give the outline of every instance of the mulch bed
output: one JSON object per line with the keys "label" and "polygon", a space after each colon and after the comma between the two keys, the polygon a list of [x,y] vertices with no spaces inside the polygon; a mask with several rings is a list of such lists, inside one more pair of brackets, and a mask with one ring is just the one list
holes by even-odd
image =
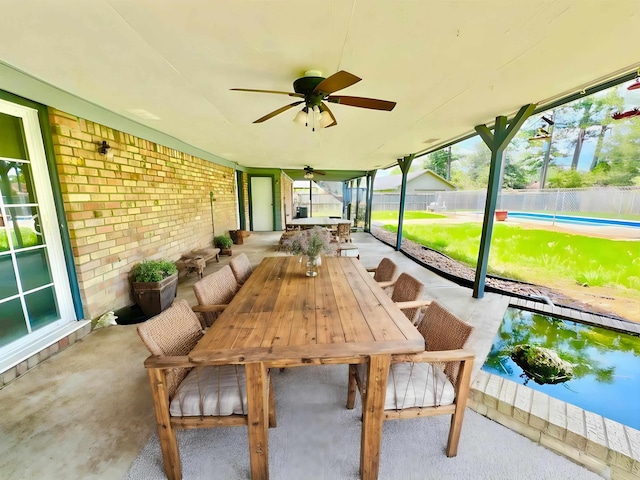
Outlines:
{"label": "mulch bed", "polygon": [[[556,290],[547,287],[501,278],[487,276],[486,285],[490,291],[521,297],[547,297],[557,306],[565,307],[617,319],[623,319],[609,311],[576,300]],[[427,248],[410,240],[403,238],[401,248],[404,253],[424,264],[430,269],[461,285],[472,286],[475,278],[475,270],[436,251]],[[385,243],[395,246],[396,242],[396,234],[372,225],[371,230],[372,235]]]}

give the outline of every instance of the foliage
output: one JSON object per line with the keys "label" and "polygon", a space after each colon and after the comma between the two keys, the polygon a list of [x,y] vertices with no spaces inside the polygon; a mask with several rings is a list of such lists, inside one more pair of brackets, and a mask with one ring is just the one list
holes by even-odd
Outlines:
{"label": "foliage", "polygon": [[527,376],[539,384],[553,384],[565,382],[569,380],[573,377],[573,368],[570,363],[562,359],[552,350],[536,345],[520,344],[513,347],[510,355],[516,364],[521,367]]}
{"label": "foliage", "polygon": [[333,253],[336,249],[331,242],[332,238],[330,232],[322,227],[316,226],[314,228],[298,232],[287,244],[286,249],[296,255],[305,255],[309,257],[316,257],[323,252],[328,253]]}
{"label": "foliage", "polygon": [[158,282],[178,272],[175,264],[168,260],[160,259],[162,260],[146,260],[135,265],[132,270],[132,274],[135,282]]}
{"label": "foliage", "polygon": [[228,249],[232,247],[233,243],[233,241],[229,235],[225,234],[223,235],[215,236],[214,239],[214,243],[215,247],[223,249]]}
{"label": "foliage", "polygon": [[[20,227],[19,231],[21,238],[23,247],[28,247],[33,246],[38,244],[38,239],[36,233],[32,229],[25,227]],[[9,250],[9,246],[8,239],[6,231],[0,231],[0,251],[5,251]],[[12,233],[12,239],[14,247],[15,246],[20,244],[17,241],[15,229]]]}
{"label": "foliage", "polygon": [[[640,291],[640,243],[576,235],[545,230],[525,229],[515,226],[499,223],[494,226],[488,269],[490,273],[547,285],[550,278],[567,280],[582,285],[596,279],[598,285],[636,290]],[[404,225],[403,236],[408,239],[437,250],[472,267],[476,266],[482,225],[475,223],[459,224],[438,224]],[[398,226],[386,224],[385,229],[396,232]]]}
{"label": "foliage", "polygon": [[585,175],[575,170],[567,170],[555,168],[551,168],[548,177],[547,186],[551,188],[578,188],[588,186],[588,180]]}
{"label": "foliage", "polygon": [[447,164],[451,165],[455,161],[459,159],[458,155],[453,153],[453,149],[449,147],[450,148],[441,149],[426,156],[422,163],[421,167],[424,169],[429,169],[446,179],[447,179]]}

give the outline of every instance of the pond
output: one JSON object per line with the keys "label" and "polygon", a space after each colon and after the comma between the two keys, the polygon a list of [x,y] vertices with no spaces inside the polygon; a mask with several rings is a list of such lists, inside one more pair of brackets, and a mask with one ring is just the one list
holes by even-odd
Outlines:
{"label": "pond", "polygon": [[[521,310],[508,308],[487,360],[482,368],[486,371],[522,384],[551,396],[634,428],[640,430],[640,337]],[[565,382],[554,384],[540,384],[533,380],[511,359],[511,353],[516,345],[527,345],[544,347],[556,352],[560,358],[573,365],[573,377]]]}

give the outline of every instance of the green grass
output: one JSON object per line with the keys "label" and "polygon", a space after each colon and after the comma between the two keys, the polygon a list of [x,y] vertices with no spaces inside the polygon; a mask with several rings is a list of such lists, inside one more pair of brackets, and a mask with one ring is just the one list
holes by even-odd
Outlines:
{"label": "green grass", "polygon": [[[33,246],[38,244],[38,239],[34,231],[27,227],[21,227],[19,231],[21,235],[22,243],[22,247],[28,247]],[[0,231],[0,251],[5,251],[9,250],[9,244],[6,231]],[[12,230],[12,239],[14,247],[18,246],[16,235],[16,231]]]}
{"label": "green grass", "polygon": [[[488,268],[490,273],[510,278],[548,285],[550,280],[567,279],[581,285],[629,288],[640,292],[640,241],[622,241],[567,234],[543,230],[525,229],[516,226],[496,224],[494,228]],[[482,225],[475,223],[450,225],[429,224],[423,225],[406,225],[403,230],[403,237],[439,251],[472,267],[476,266]],[[397,225],[384,225],[387,230],[397,233]]]}
{"label": "green grass", "polygon": [[[404,219],[408,220],[421,219],[433,219],[446,218],[445,215],[419,211],[404,211]],[[372,220],[398,220],[398,211],[372,211]]]}

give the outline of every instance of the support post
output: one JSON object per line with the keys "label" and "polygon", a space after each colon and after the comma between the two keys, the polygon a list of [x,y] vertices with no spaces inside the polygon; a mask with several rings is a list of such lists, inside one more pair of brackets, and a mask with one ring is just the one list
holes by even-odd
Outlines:
{"label": "support post", "polygon": [[358,224],[359,216],[360,192],[360,189],[362,178],[358,178],[357,180],[356,178],[356,201],[355,218],[355,222],[354,226],[358,228],[357,222]]}
{"label": "support post", "polygon": [[415,154],[405,156],[401,159],[398,159],[398,164],[402,172],[402,179],[400,196],[400,200],[398,224],[396,248],[396,252],[401,250],[402,236],[403,220],[405,207],[406,193],[407,176],[413,160],[415,158]]}
{"label": "support post", "polygon": [[366,227],[366,231],[370,233],[371,229],[372,208],[373,204],[374,188],[374,182],[377,171],[378,170],[374,170],[367,173],[367,179],[368,191],[367,204]]}
{"label": "support post", "polygon": [[530,104],[522,107],[510,123],[507,123],[507,117],[503,116],[496,117],[493,133],[484,125],[479,125],[474,128],[492,152],[491,161],[484,214],[484,218],[474,284],[473,298],[483,298],[484,291],[491,239],[493,229],[494,217],[497,199],[501,168],[504,150],[526,120],[535,110],[536,104]]}

